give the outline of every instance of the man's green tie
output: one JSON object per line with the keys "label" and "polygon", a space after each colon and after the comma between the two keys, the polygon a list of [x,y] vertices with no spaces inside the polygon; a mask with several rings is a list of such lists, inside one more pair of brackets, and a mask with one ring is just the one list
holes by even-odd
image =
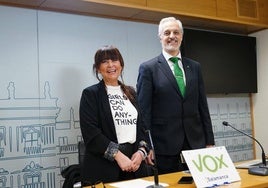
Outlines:
{"label": "man's green tie", "polygon": [[182,95],[183,97],[185,93],[185,85],[183,77],[183,73],[181,69],[178,64],[178,62],[179,58],[177,57],[171,57],[170,59],[174,64],[174,71],[176,80]]}

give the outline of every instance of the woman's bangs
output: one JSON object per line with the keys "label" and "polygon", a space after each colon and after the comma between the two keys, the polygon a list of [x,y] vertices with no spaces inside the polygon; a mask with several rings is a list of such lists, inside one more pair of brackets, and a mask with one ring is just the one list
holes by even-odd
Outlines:
{"label": "woman's bangs", "polygon": [[102,52],[99,57],[103,58],[101,60],[102,63],[104,60],[108,60],[110,59],[114,61],[119,60],[119,56],[117,51],[115,50],[117,49],[107,49],[103,51]]}

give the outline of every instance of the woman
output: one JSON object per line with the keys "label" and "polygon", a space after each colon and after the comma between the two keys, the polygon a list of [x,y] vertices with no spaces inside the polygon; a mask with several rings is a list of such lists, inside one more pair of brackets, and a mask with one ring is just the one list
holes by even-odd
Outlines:
{"label": "woman", "polygon": [[[95,62],[93,66],[93,71],[100,82],[83,90],[80,105],[80,123],[82,134],[86,147],[86,155],[82,171],[82,176],[84,181],[88,181],[92,183],[99,181],[106,182],[110,182],[130,179],[144,176],[142,165],[142,161],[146,158],[148,149],[145,140],[145,133],[141,125],[141,119],[138,113],[135,89],[123,83],[122,74],[124,66],[124,62],[120,52],[116,47],[110,46],[105,46],[96,52],[95,57]],[[121,81],[118,80],[121,76]]]}

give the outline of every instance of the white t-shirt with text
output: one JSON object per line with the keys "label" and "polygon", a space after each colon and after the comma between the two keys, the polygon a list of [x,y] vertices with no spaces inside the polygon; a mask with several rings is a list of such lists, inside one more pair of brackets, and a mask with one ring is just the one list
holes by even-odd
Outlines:
{"label": "white t-shirt with text", "polygon": [[126,143],[134,143],[136,140],[137,114],[138,116],[138,114],[136,109],[130,101],[123,93],[120,86],[106,86],[107,90],[108,97],[112,114],[116,132],[118,141],[119,144]]}

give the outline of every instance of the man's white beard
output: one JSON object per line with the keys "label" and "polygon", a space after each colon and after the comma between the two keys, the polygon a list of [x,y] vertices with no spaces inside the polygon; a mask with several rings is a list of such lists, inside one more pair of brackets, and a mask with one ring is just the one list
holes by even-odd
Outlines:
{"label": "man's white beard", "polygon": [[177,47],[175,47],[171,45],[165,45],[164,48],[167,52],[171,52],[178,51],[179,48]]}

